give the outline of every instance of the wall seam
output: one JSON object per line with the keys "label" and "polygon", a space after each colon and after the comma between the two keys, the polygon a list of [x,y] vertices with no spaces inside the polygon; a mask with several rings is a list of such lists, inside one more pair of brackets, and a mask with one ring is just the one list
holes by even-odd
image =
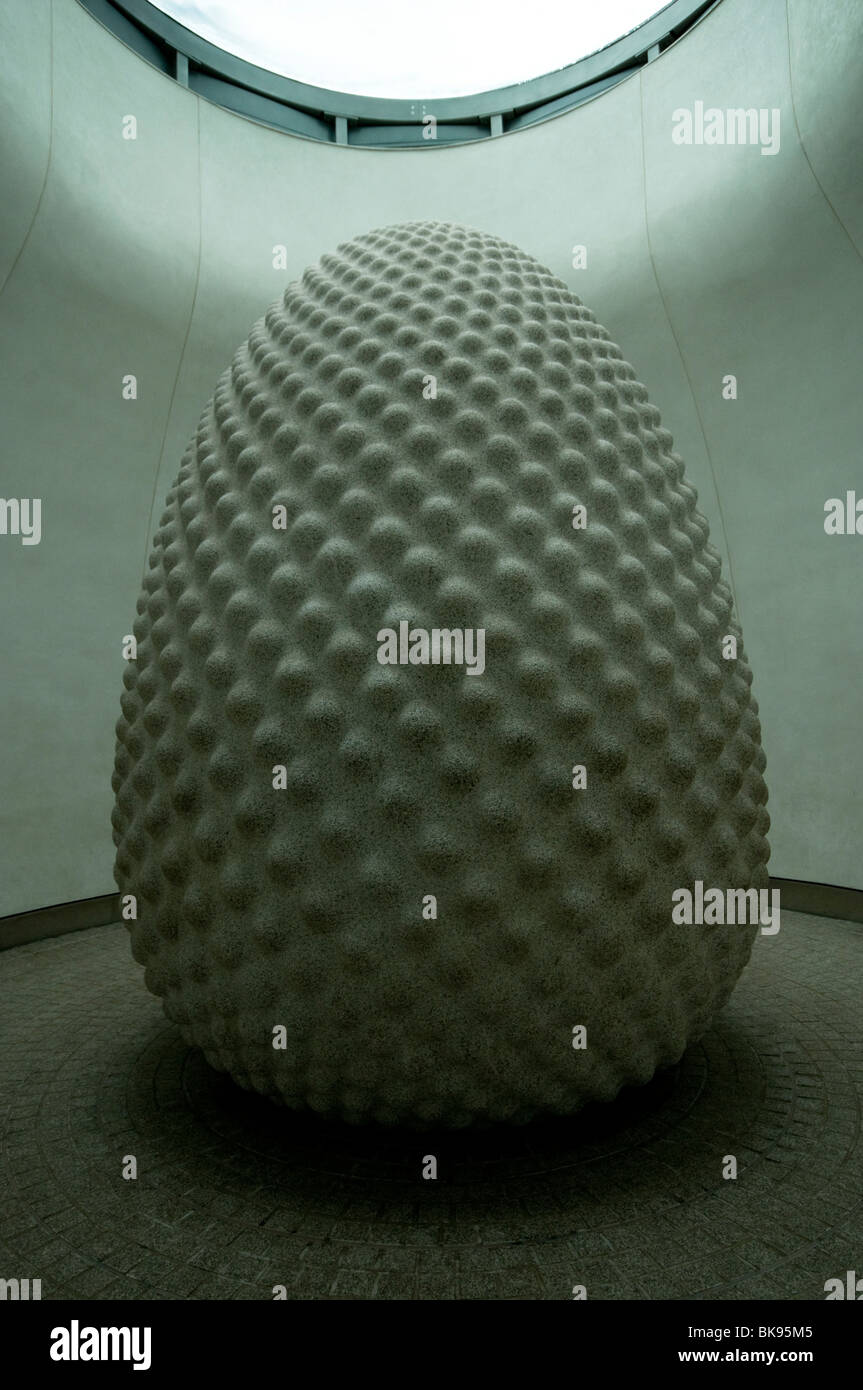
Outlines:
{"label": "wall seam", "polygon": [[49,142],[44,174],[39,194],[28,226],[23,239],[0,289],[0,299],[10,282],[26,249],[40,212],[48,181],[53,155],[54,117],[54,6],[55,0],[49,0],[50,23],[49,28]]}
{"label": "wall seam", "polygon": [[790,0],[786,0],[785,6],[786,28],[786,41],[791,111],[800,148],[815,183],[836,221],[848,239],[856,255],[863,261],[863,253],[828,195],[815,170],[804,142],[797,114],[794,93],[794,83],[791,56],[790,16],[789,8]]}
{"label": "wall seam", "polygon": [[743,628],[742,612],[739,604],[734,576],[732,553],[714,464],[703,419],[688,367],[670,312],[658,273],[651,240],[647,202],[647,176],[644,131],[645,127],[644,108],[643,72],[638,74],[639,84],[642,167],[643,201],[645,230],[648,253],[655,282],[663,309],[681,364],[687,383],[704,445],[714,489],[721,530],[728,562],[728,574],[738,625]]}
{"label": "wall seam", "polygon": [[147,572],[147,562],[154,534],[154,521],[157,502],[157,492],[174,405],[187,347],[195,314],[200,278],[202,247],[202,204],[200,99],[195,97],[196,124],[197,206],[198,233],[195,278],[188,320],[181,349],[179,355],[154,472],[153,484],[141,571],[143,577]]}

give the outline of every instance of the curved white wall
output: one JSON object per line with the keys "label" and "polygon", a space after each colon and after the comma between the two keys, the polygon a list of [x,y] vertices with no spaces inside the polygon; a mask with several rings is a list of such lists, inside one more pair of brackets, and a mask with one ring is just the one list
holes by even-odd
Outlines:
{"label": "curved white wall", "polygon": [[[862,497],[863,158],[857,129],[863,5],[844,0],[726,0],[685,38],[637,75],[584,107],[521,133],[464,147],[383,152],[322,145],[270,131],[214,107],[148,67],[71,0],[8,0],[0,12],[0,448],[0,497],[41,497],[44,533],[38,547],[1,535],[3,685],[0,733],[0,915],[112,891],[111,770],[122,673],[120,639],[130,628],[152,524],[215,379],[262,310],[321,252],[376,225],[418,219],[468,223],[520,244],[567,282],[591,307],[636,368],[684,457],[736,595],[763,716],[775,875],[863,887],[860,729],[862,537],[826,537],[823,502],[856,487]],[[755,147],[676,146],[671,140],[672,112],[701,100],[707,106],[780,108],[781,149],[767,158]],[[739,398],[723,402],[720,383],[727,372],[738,376]],[[138,377],[138,401],[121,400],[123,374]],[[275,244],[288,247],[288,271],[271,268]],[[571,269],[573,244],[587,246],[588,268]],[[122,140],[122,118],[137,116],[138,140]]]}

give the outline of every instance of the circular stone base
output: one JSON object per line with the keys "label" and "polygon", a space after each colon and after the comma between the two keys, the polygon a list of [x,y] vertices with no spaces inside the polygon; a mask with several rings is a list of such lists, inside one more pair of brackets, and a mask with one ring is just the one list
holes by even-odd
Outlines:
{"label": "circular stone base", "polygon": [[[585,1284],[589,1299],[824,1299],[824,1282],[858,1266],[863,1234],[863,1158],[859,1121],[863,1066],[858,984],[863,963],[863,926],[785,912],[778,937],[757,941],[751,966],[712,1030],[671,1069],[608,1105],[592,1105],[577,1116],[519,1128],[425,1133],[343,1126],[280,1110],[210,1069],[199,1052],[188,1048],[144,988],[120,926],[89,930],[0,953],[0,989],[8,1016],[0,1090],[3,1160],[0,1170],[3,1268],[42,1279],[42,1298],[272,1299],[274,1285],[286,1285],[288,1299],[571,1299],[573,1284]],[[123,1182],[121,1164],[130,1153],[138,1160],[138,1180]],[[737,1157],[738,1180],[721,1179],[726,1154]],[[438,1159],[437,1181],[421,1178],[427,1155]]]}

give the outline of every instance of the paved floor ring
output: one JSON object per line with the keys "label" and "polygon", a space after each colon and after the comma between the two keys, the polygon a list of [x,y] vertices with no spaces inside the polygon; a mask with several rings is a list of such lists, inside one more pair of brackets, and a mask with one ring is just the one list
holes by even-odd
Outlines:
{"label": "paved floor ring", "polygon": [[[779,936],[758,942],[751,965],[713,1030],[674,1068],[608,1106],[597,1105],[570,1120],[473,1132],[412,1133],[338,1125],[292,1114],[241,1090],[186,1046],[144,989],[122,928],[99,928],[18,948],[0,956],[8,1025],[0,1100],[3,1113],[1,1275],[41,1278],[44,1298],[269,1298],[280,1283],[292,1298],[571,1298],[573,1284],[585,1284],[590,1298],[824,1298],[824,1282],[860,1265],[862,1242],[860,1108],[863,1068],[858,1002],[863,926],[785,912]],[[120,1165],[129,1153],[138,1161],[138,1180],[123,1181]],[[738,1159],[738,1179],[722,1180],[722,1160],[729,1153]],[[427,1153],[438,1158],[438,1181],[420,1177]]]}

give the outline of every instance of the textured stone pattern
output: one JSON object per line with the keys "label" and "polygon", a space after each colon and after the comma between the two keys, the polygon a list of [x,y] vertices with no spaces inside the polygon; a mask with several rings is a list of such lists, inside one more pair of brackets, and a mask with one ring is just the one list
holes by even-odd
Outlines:
{"label": "textured stone pattern", "polygon": [[[167,498],[137,610],[137,660],[126,665],[114,780],[117,884],[139,900],[131,947],[167,1014],[215,1067],[274,1099],[352,1121],[455,1125],[571,1112],[677,1061],[725,1002],[748,958],[757,927],[672,925],[672,890],[689,886],[767,886],[768,821],[757,705],[721,565],[669,434],[610,337],[565,285],[521,250],[478,232],[441,223],[376,230],[323,257],[260,320],[218,384]],[[463,666],[380,666],[376,633],[404,619],[419,627],[486,629],[485,674],[469,676]],[[721,658],[724,634],[738,635],[738,660]],[[438,920],[422,920],[425,894],[437,895]],[[587,789],[572,790],[573,764],[587,767]],[[571,527],[575,504],[588,508],[585,530]],[[587,1026],[588,1048],[572,1048],[576,1024]],[[287,789],[273,790],[275,765],[287,767]],[[272,1047],[276,1024],[287,1028],[287,1049]],[[273,529],[275,506],[286,508],[287,529]],[[422,394],[430,373],[437,379],[436,399]]]}

